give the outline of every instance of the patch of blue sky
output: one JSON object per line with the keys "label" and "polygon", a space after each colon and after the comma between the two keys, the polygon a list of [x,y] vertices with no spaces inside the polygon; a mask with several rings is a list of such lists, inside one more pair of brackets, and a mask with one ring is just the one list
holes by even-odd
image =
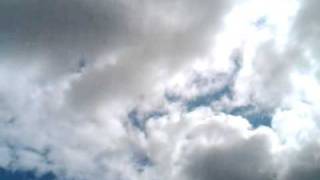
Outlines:
{"label": "patch of blue sky", "polygon": [[[234,82],[234,80],[240,70],[242,66],[242,55],[241,51],[237,50],[235,50],[230,57],[234,65],[234,67],[232,71],[231,71],[229,75],[224,75],[224,78],[226,78],[226,84],[221,88],[217,90],[198,96],[187,102],[186,105],[188,111],[191,111],[196,108],[202,106],[210,106],[213,102],[221,100],[221,98],[225,96],[230,99],[232,99],[233,98],[232,89]],[[217,81],[221,80],[221,76],[212,77],[212,79],[214,79],[209,82],[214,83]],[[196,82],[201,80],[199,79],[198,79],[193,83],[198,83]]]}
{"label": "patch of blue sky", "polygon": [[3,180],[55,180],[58,178],[52,173],[48,173],[38,176],[35,171],[24,171],[18,170],[20,171],[14,171],[1,168],[0,169],[0,179]]}
{"label": "patch of blue sky", "polygon": [[9,148],[11,153],[11,158],[14,160],[10,163],[13,163],[18,159],[17,154],[18,151],[23,151],[31,153],[36,155],[42,157],[43,162],[45,162],[47,164],[52,164],[52,162],[48,157],[48,156],[50,152],[51,151],[49,147],[47,147],[43,149],[39,150],[34,148],[20,145],[15,145],[14,143],[8,142],[1,142],[4,144]]}
{"label": "patch of blue sky", "polygon": [[129,121],[133,126],[137,128],[141,131],[144,131],[145,129],[145,125],[148,119],[155,118],[155,119],[160,117],[166,114],[166,112],[158,111],[152,111],[141,114],[140,115],[139,110],[135,109],[134,109],[128,113],[128,117]]}
{"label": "patch of blue sky", "polygon": [[77,68],[76,72],[81,73],[83,72],[86,67],[88,62],[87,63],[87,59],[83,54],[79,59],[78,63],[76,68]]}
{"label": "patch of blue sky", "polygon": [[[253,127],[256,128],[260,126],[266,126],[270,127],[271,126],[272,118],[272,113],[266,111],[258,110],[258,108],[253,106],[240,106],[242,107],[237,107],[225,112],[224,113],[236,116],[240,116],[248,120]],[[232,98],[232,95],[231,90],[229,86],[226,86],[219,91],[213,93],[198,97],[186,103],[186,107],[188,111],[191,111],[199,107],[204,106],[209,106],[215,101],[219,101],[223,96],[227,96],[228,98]]]}
{"label": "patch of blue sky", "polygon": [[267,17],[265,16],[263,16],[261,17],[254,22],[254,26],[258,28],[259,29],[264,28],[266,26],[267,22]]}
{"label": "patch of blue sky", "polygon": [[147,168],[153,165],[152,161],[151,160],[147,155],[140,153],[138,154],[136,153],[133,158],[133,162],[135,163],[135,167],[138,172],[142,172]]}
{"label": "patch of blue sky", "polygon": [[[231,55],[230,58],[233,63],[233,69],[228,73],[212,73],[212,77],[203,76],[195,71],[194,77],[190,81],[192,85],[200,89],[212,86],[214,84],[218,84],[222,82],[225,84],[218,89],[207,93],[201,94],[195,97],[186,103],[187,109],[192,110],[200,106],[208,106],[213,102],[219,100],[224,96],[229,96],[227,97],[232,98],[232,88],[234,84],[234,80],[236,77],[242,66],[242,53],[240,49],[235,49]],[[183,101],[183,98],[178,95],[174,94],[175,93],[165,92],[165,98],[170,102],[176,102]]]}
{"label": "patch of blue sky", "polygon": [[182,99],[182,97],[178,95],[174,94],[170,92],[165,92],[164,97],[167,101],[172,103],[181,101]]}
{"label": "patch of blue sky", "polygon": [[141,173],[142,172],[147,168],[153,166],[153,163],[151,159],[145,151],[138,146],[133,145],[130,149],[131,149],[131,161],[133,164],[136,171]]}
{"label": "patch of blue sky", "polygon": [[187,111],[191,111],[199,107],[204,106],[210,106],[212,102],[219,101],[222,97],[227,96],[228,98],[232,98],[232,94],[231,87],[227,85],[220,89],[221,90],[216,91],[206,94],[196,97],[187,102],[186,101],[186,105]]}
{"label": "patch of blue sky", "polygon": [[138,115],[138,114],[137,110],[132,110],[132,111],[128,113],[128,117],[129,121],[132,125],[140,130],[144,130],[145,126],[144,127],[144,122],[142,122],[142,120]]}
{"label": "patch of blue sky", "polygon": [[[232,90],[235,78],[240,70],[242,65],[242,56],[240,51],[235,51],[232,55],[231,59],[233,60],[234,64],[234,68],[228,77],[227,84],[220,89],[215,91],[198,96],[185,103],[188,111],[191,111],[199,107],[204,106],[210,106],[214,102],[221,100],[222,97],[226,97],[233,100],[233,94]],[[233,115],[240,116],[247,119],[251,124],[255,128],[262,126],[271,126],[272,117],[272,113],[265,111],[259,110],[259,108],[252,105],[250,106],[243,106],[234,108],[229,111],[224,113]],[[256,22],[256,27],[264,26],[267,20],[264,16]]]}
{"label": "patch of blue sky", "polygon": [[[219,89],[197,96],[191,99],[186,101],[181,97],[179,95],[171,94],[168,92],[165,93],[165,98],[170,102],[181,102],[185,106],[187,111],[192,111],[199,107],[207,106],[211,106],[212,103],[219,101],[224,97],[231,99],[233,99],[233,83],[234,79],[241,68],[241,52],[235,52],[232,57],[234,64],[234,68],[230,75],[226,77],[226,84]],[[265,111],[261,110],[253,105],[245,106],[236,107],[232,109],[227,111],[223,111],[224,113],[237,116],[240,116],[247,119],[251,123],[254,128],[261,126],[271,126],[272,117],[272,113]],[[134,109],[127,115],[132,125],[136,127],[142,131],[144,131],[146,121],[152,117],[157,118],[166,114],[159,111],[152,111],[143,115],[143,116],[139,115],[138,110]],[[215,83],[220,78],[214,77],[211,79],[201,79],[201,76],[196,76],[192,83],[199,85],[208,85],[208,83]],[[259,23],[264,23],[265,19],[261,19]]]}
{"label": "patch of blue sky", "polygon": [[229,114],[237,116],[240,116],[247,119],[254,128],[256,128],[260,126],[266,126],[270,127],[271,126],[272,118],[272,113],[270,112],[258,110],[255,106],[251,105],[252,106],[247,106],[237,107],[233,109],[229,112]]}

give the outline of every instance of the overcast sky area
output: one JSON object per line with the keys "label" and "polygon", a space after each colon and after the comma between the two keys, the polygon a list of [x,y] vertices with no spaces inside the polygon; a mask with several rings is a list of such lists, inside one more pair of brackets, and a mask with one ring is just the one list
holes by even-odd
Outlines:
{"label": "overcast sky area", "polygon": [[320,180],[320,1],[316,0],[0,0],[0,180]]}

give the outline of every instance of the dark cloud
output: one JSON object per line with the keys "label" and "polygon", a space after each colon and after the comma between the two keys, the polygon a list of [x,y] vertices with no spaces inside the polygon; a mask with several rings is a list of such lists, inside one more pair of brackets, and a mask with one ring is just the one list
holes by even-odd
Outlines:
{"label": "dark cloud", "polygon": [[185,171],[190,179],[209,180],[213,179],[222,180],[272,180],[274,176],[272,161],[272,156],[270,152],[270,146],[268,141],[268,137],[262,136],[256,136],[245,140],[244,139],[230,140],[231,142],[225,145],[209,147],[208,148],[195,150],[188,160],[189,165],[186,167]]}
{"label": "dark cloud", "polygon": [[208,42],[208,36],[214,30],[212,25],[216,25],[225,11],[226,2],[204,0],[198,3],[190,1],[179,1],[175,2],[167,1],[160,2],[150,1],[116,1],[110,0],[100,1],[96,0],[92,1],[76,0],[65,1],[61,0],[49,1],[51,0],[11,1],[5,0],[0,3],[0,16],[1,26],[0,31],[4,57],[16,62],[28,64],[36,58],[37,64],[44,63],[46,67],[43,71],[50,71],[55,70],[61,73],[70,70],[83,55],[87,56],[90,61],[94,61],[103,54],[114,54],[120,49],[130,46],[129,54],[120,61],[132,61],[136,64],[158,58],[171,60],[171,67],[179,57],[188,57],[196,52],[202,52]]}
{"label": "dark cloud", "polygon": [[[300,5],[299,9],[295,18],[294,21],[293,25],[291,29],[291,38],[294,39],[290,42],[292,43],[301,48],[303,48],[300,50],[305,50],[309,48],[314,51],[319,45],[318,43],[318,39],[320,32],[319,26],[319,22],[320,18],[318,8],[320,6],[319,1],[313,0],[309,0],[311,1],[299,1]],[[312,52],[314,53],[318,56],[317,52]]]}
{"label": "dark cloud", "polygon": [[[223,24],[222,18],[230,9],[231,5],[229,1],[215,1],[203,0],[198,2],[190,1],[151,1],[139,0],[129,1],[125,0],[115,1],[111,0],[99,1],[72,0],[68,1],[58,0],[52,1],[48,0],[14,1],[0,1],[0,18],[1,24],[0,33],[3,40],[0,45],[3,50],[2,58],[5,62],[13,65],[20,69],[33,68],[38,72],[35,78],[46,82],[63,77],[67,74],[78,72],[82,73],[81,77],[72,82],[69,100],[72,106],[83,105],[90,108],[100,100],[120,96],[134,96],[146,94],[151,91],[145,88],[154,86],[159,80],[159,74],[171,74],[181,67],[187,65],[193,58],[203,56],[209,49],[215,34]],[[97,63],[104,64],[114,60],[115,65],[102,67],[98,70],[92,67]],[[86,67],[80,67],[84,58],[86,63]]]}
{"label": "dark cloud", "polygon": [[316,180],[320,178],[320,147],[319,143],[315,142],[311,142],[302,147],[300,150],[293,151],[291,155],[290,159],[287,165],[287,170],[283,178],[283,179],[288,180]]}
{"label": "dark cloud", "polygon": [[2,50],[2,59],[7,59],[12,63],[24,64],[23,66],[37,65],[42,67],[42,75],[47,77],[51,72],[55,76],[73,70],[80,58],[84,55],[88,56],[93,61],[101,51],[106,51],[116,47],[127,38],[125,37],[128,33],[130,21],[127,14],[128,10],[120,1],[93,1],[73,0],[69,1],[57,0],[53,1],[47,0],[15,1],[9,1],[5,0],[0,2],[0,17],[1,25],[0,32],[2,36],[1,44]]}

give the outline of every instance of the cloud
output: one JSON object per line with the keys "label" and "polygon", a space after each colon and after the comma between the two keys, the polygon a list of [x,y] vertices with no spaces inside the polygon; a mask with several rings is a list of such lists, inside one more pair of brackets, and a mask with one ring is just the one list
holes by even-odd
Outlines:
{"label": "cloud", "polygon": [[[182,113],[177,116],[173,113],[148,123],[148,132],[150,143],[149,151],[156,167],[161,172],[166,172],[164,176],[173,175],[168,179],[195,179],[206,180],[214,177],[218,179],[271,179],[277,174],[274,170],[273,157],[273,149],[278,145],[276,135],[268,128],[260,128],[253,131],[247,120],[238,117],[221,114],[216,114],[208,108],[200,108],[189,113]],[[166,147],[163,152],[160,147]],[[166,157],[166,161],[162,160]]]}
{"label": "cloud", "polygon": [[[191,179],[208,180],[214,177],[219,180],[245,179],[250,180],[277,180],[314,179],[319,176],[319,144],[316,140],[319,134],[319,82],[317,56],[317,1],[300,2],[300,10],[296,11],[296,1],[240,1],[204,0],[200,1],[184,0],[173,1],[121,0],[88,1],[82,0],[33,0],[29,1],[5,0],[0,2],[0,59],[0,167],[13,170],[34,170],[41,175],[50,172],[62,179],[113,179],[148,180],[152,179],[185,180]],[[257,126],[263,123],[257,116],[267,117],[268,127]],[[283,7],[289,8],[281,14]]]}
{"label": "cloud", "polygon": [[270,163],[270,159],[272,156],[269,151],[268,143],[266,137],[261,137],[257,136],[247,139],[249,140],[240,140],[233,142],[233,140],[228,140],[232,142],[224,146],[211,147],[202,149],[195,149],[193,153],[189,159],[188,164],[185,170],[189,179],[195,179],[208,180],[214,178],[223,180],[234,179],[250,179],[254,180],[259,179],[273,179],[272,169],[272,165]]}
{"label": "cloud", "polygon": [[301,179],[311,180],[320,178],[319,177],[319,142],[317,141],[313,141],[309,143],[304,143],[304,144],[301,148],[295,149],[289,149],[285,152],[284,157],[280,158],[279,162],[280,161],[279,169],[281,169],[279,176],[279,179],[287,180],[292,179],[294,180]]}
{"label": "cloud", "polygon": [[[34,0],[25,2],[15,1],[0,1],[1,38],[1,93],[1,144],[4,154],[1,166],[8,168],[36,169],[41,172],[51,171],[61,176],[88,179],[98,175],[102,177],[116,178],[139,177],[133,161],[135,155],[132,151],[143,154],[144,140],[141,135],[128,127],[126,116],[135,100],[139,100],[142,96],[152,94],[158,84],[162,85],[166,78],[175,73],[198,57],[205,55],[210,49],[215,34],[223,24],[221,19],[230,9],[229,1],[203,1],[196,3],[192,1],[163,2],[151,1],[67,1],[42,1]],[[127,167],[127,173],[121,173],[123,165]],[[5,153],[8,146],[10,153]]]}

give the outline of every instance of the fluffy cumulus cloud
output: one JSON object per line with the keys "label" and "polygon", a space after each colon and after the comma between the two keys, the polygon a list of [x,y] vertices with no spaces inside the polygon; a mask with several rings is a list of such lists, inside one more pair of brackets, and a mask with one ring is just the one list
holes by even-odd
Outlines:
{"label": "fluffy cumulus cloud", "polygon": [[318,9],[320,5],[318,1],[286,0],[203,0],[197,1],[187,0],[165,1],[147,0],[53,0],[31,0],[27,1],[11,0],[1,0],[0,8],[0,168],[6,171],[19,172],[32,172],[34,178],[52,176],[56,179],[70,179],[83,180],[100,179],[125,180],[213,180],[315,180],[320,178],[320,113],[320,66],[318,58],[320,25]]}

